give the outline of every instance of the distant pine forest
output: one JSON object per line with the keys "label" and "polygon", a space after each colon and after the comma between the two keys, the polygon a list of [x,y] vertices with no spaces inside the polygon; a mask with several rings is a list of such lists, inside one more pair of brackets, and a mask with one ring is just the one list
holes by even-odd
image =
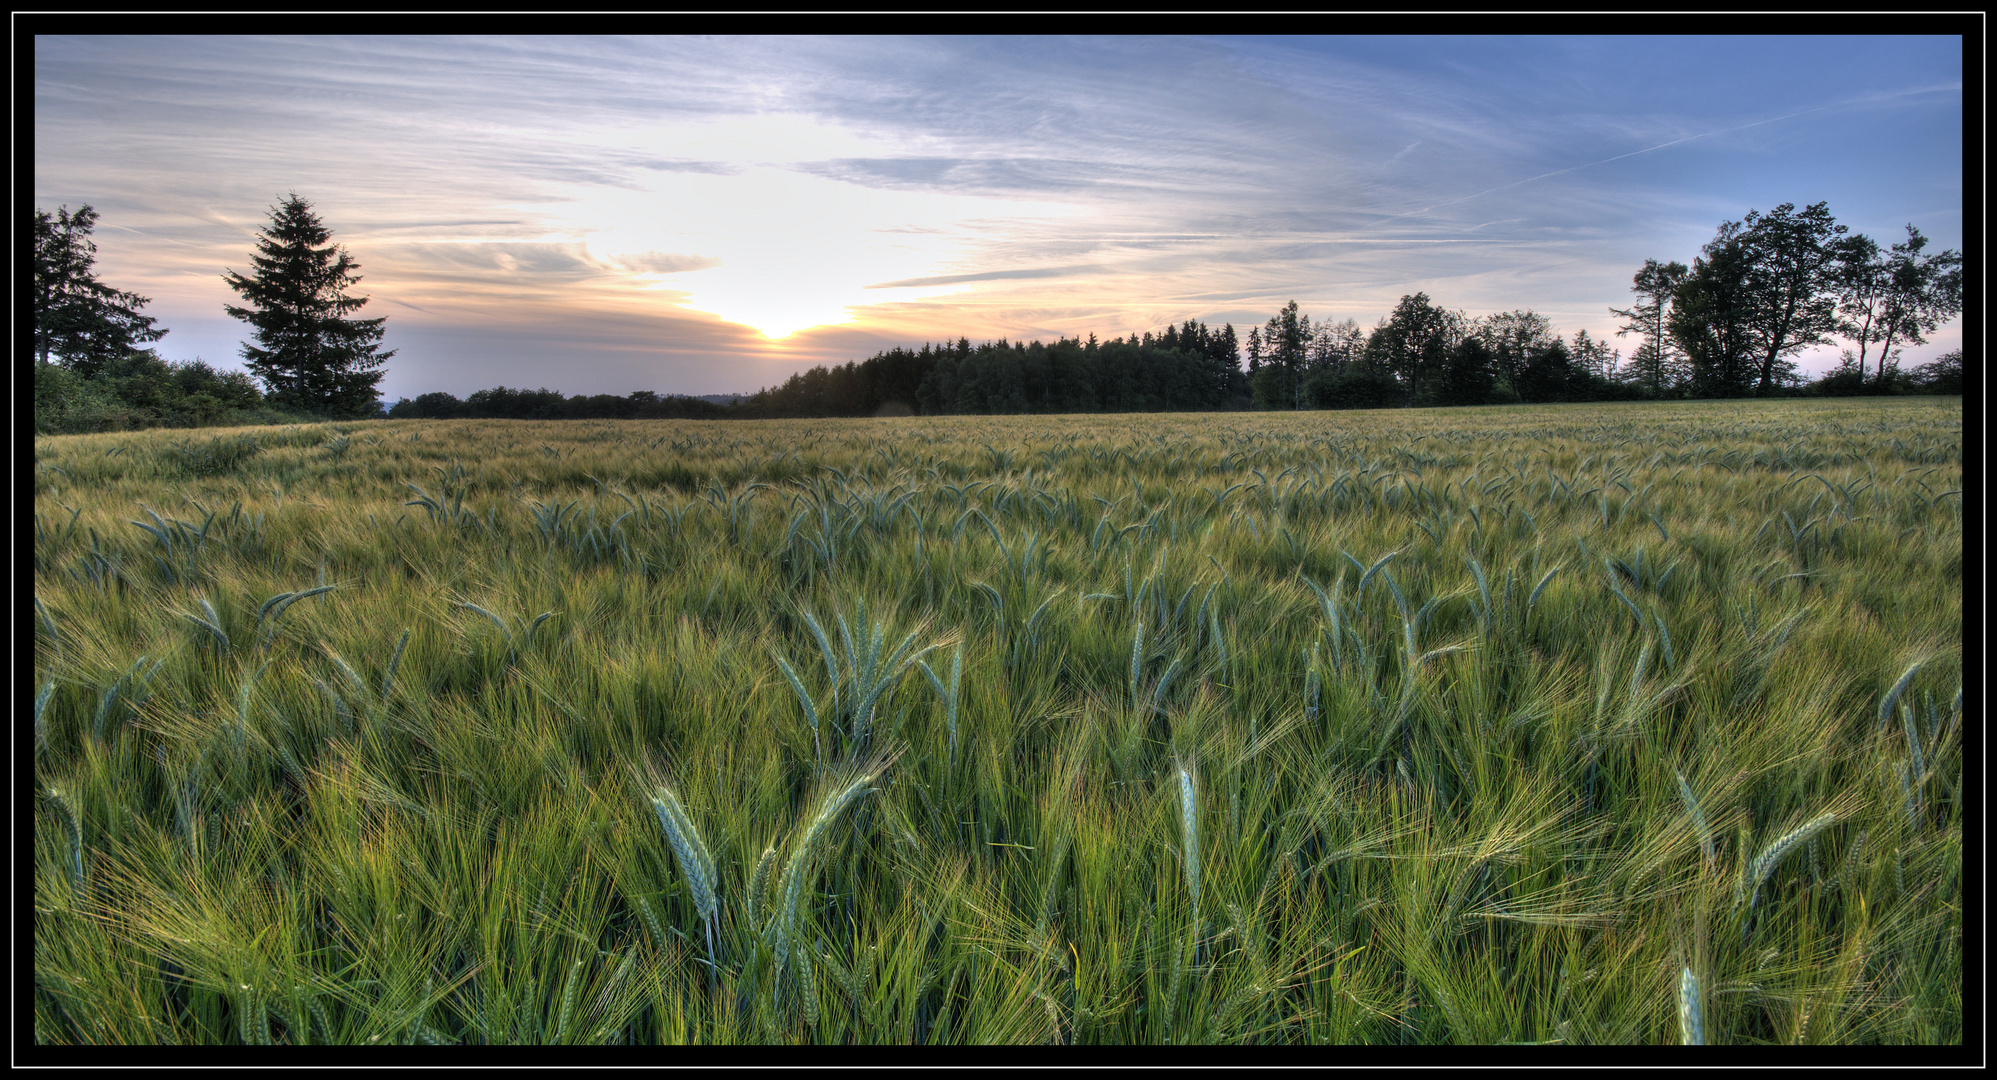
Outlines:
{"label": "distant pine forest", "polygon": [[1806,379],[1789,363],[1778,362],[1767,390],[1756,386],[1750,370],[1732,378],[1647,343],[1631,357],[1582,331],[1563,339],[1535,312],[1517,311],[1476,319],[1440,309],[1418,293],[1403,299],[1393,316],[1366,333],[1352,320],[1314,324],[1294,303],[1248,336],[1244,369],[1243,344],[1231,323],[1216,330],[1197,321],[1125,338],[1020,342],[948,343],[885,350],[865,360],[812,368],[730,404],[689,396],[662,396],[651,391],[566,397],[556,390],[495,387],[461,399],[443,392],[402,399],[388,410],[390,418],[654,419],[791,418],[1373,408],[1769,396],[1962,393],[1959,350],[1923,367],[1868,378],[1850,359],[1817,380]]}

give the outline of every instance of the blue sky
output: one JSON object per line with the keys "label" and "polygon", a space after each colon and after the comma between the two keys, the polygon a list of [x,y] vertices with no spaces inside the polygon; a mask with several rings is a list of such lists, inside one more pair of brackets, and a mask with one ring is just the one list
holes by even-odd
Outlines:
{"label": "blue sky", "polygon": [[[1913,222],[1940,248],[1963,249],[1962,48],[1958,37],[773,38],[440,38],[42,37],[35,40],[34,203],[97,207],[99,269],[107,283],[152,297],[166,357],[235,366],[245,325],[225,317],[224,269],[246,270],[254,232],[288,191],[305,196],[361,265],[367,316],[388,315],[386,398],[505,385],[590,393],[742,391],[773,384],[797,369],[927,340],[1117,336],[1194,318],[1247,331],[1294,298],[1313,317],[1373,324],[1414,291],[1473,316],[1523,307],[1612,341],[1633,274],[1647,258],[1689,262],[1722,222],[1787,203],[1827,202],[1838,221],[1889,245]],[[1961,343],[1957,322],[1905,356],[1915,365]],[[1807,370],[1834,362],[1835,346],[1804,357]]]}

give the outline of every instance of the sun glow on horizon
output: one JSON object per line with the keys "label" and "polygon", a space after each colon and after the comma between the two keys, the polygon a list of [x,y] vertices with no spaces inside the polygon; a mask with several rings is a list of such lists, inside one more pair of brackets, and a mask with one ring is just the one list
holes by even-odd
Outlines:
{"label": "sun glow on horizon", "polygon": [[[1065,219],[1077,209],[1068,205],[853,182],[838,175],[864,153],[886,157],[889,148],[870,146],[844,131],[813,132],[793,120],[772,119],[765,130],[737,130],[724,141],[705,131],[678,140],[655,130],[631,137],[662,157],[684,162],[691,155],[709,155],[703,167],[660,167],[636,187],[573,186],[558,230],[584,241],[638,291],[671,293],[674,306],[752,328],[773,343],[815,327],[852,325],[868,307],[962,292],[964,284],[870,288],[883,283],[962,273],[987,239],[1015,223]],[[664,251],[687,263],[684,268],[648,266],[646,258]]]}

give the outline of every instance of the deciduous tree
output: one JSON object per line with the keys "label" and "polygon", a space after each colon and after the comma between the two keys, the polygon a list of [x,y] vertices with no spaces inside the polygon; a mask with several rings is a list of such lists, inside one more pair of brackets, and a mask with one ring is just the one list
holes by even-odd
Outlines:
{"label": "deciduous tree", "polygon": [[1784,203],[1764,217],[1751,210],[1740,238],[1748,254],[1747,284],[1750,291],[1749,332],[1755,351],[1758,394],[1770,391],[1784,372],[1779,362],[1806,347],[1830,342],[1839,328],[1836,291],[1839,239],[1849,230],[1833,221],[1825,203],[1819,202],[1798,213],[1792,203]]}
{"label": "deciduous tree", "polygon": [[1691,394],[1700,397],[1744,396],[1751,391],[1753,380],[1753,355],[1748,326],[1751,304],[1748,274],[1749,255],[1739,237],[1741,222],[1726,222],[1707,245],[1673,293],[1667,323],[1672,339],[1686,356]]}
{"label": "deciduous tree", "polygon": [[1789,378],[1794,366],[1789,357],[1809,346],[1828,343],[1839,330],[1838,297],[1840,274],[1847,261],[1844,226],[1836,224],[1823,202],[1799,211],[1787,202],[1766,215],[1751,211],[1742,222],[1724,222],[1673,295],[1672,310],[1666,318],[1674,339],[1691,363],[1695,394],[1722,396],[1766,393]]}
{"label": "deciduous tree", "polygon": [[1930,255],[1921,254],[1929,241],[1910,223],[1907,240],[1894,246],[1882,257],[1874,240],[1862,235],[1851,235],[1839,246],[1837,278],[1841,334],[1858,344],[1858,370],[1863,373],[1870,343],[1881,344],[1876,379],[1883,386],[1896,339],[1904,344],[1922,344],[1939,325],[1959,314],[1962,306],[1962,256],[1953,249]]}
{"label": "deciduous tree", "polygon": [[1366,350],[1367,364],[1389,371],[1398,377],[1419,404],[1437,392],[1443,369],[1451,350],[1465,335],[1467,320],[1432,303],[1424,292],[1403,297],[1390,317],[1370,335]]}
{"label": "deciduous tree", "polygon": [[1662,264],[1648,258],[1643,267],[1634,275],[1632,288],[1642,299],[1630,309],[1610,309],[1611,313],[1627,320],[1618,331],[1618,337],[1633,333],[1641,334],[1641,341],[1628,366],[1630,380],[1643,386],[1654,396],[1659,396],[1685,376],[1683,357],[1669,331],[1670,311],[1673,296],[1690,271],[1684,264],[1675,261]]}

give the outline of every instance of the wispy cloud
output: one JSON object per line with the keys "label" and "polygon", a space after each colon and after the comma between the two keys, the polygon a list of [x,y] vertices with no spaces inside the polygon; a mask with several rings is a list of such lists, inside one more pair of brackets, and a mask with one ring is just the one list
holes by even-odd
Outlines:
{"label": "wispy cloud", "polygon": [[810,362],[840,361],[916,340],[1130,333],[1191,317],[1253,325],[1291,298],[1316,314],[1372,322],[1412,291],[1473,312],[1534,306],[1602,336],[1643,258],[1687,258],[1721,220],[1781,202],[1830,201],[1840,220],[1887,233],[1914,219],[1942,246],[1961,248],[1960,225],[1929,212],[1961,201],[1961,50],[1954,38],[1871,38],[421,38],[36,38],[34,196],[39,206],[95,204],[106,280],[154,297],[170,348],[228,354],[221,268],[241,268],[267,209],[291,190],[307,196],[366,269],[364,289],[393,307],[390,394],[553,379],[569,392],[745,390]]}
{"label": "wispy cloud", "polygon": [[1084,274],[1101,273],[1107,268],[1097,265],[1078,265],[1074,266],[992,271],[977,273],[935,276],[880,283],[862,286],[867,289],[914,288],[940,286],[984,281],[1014,279],[1025,280],[1070,277]]}

